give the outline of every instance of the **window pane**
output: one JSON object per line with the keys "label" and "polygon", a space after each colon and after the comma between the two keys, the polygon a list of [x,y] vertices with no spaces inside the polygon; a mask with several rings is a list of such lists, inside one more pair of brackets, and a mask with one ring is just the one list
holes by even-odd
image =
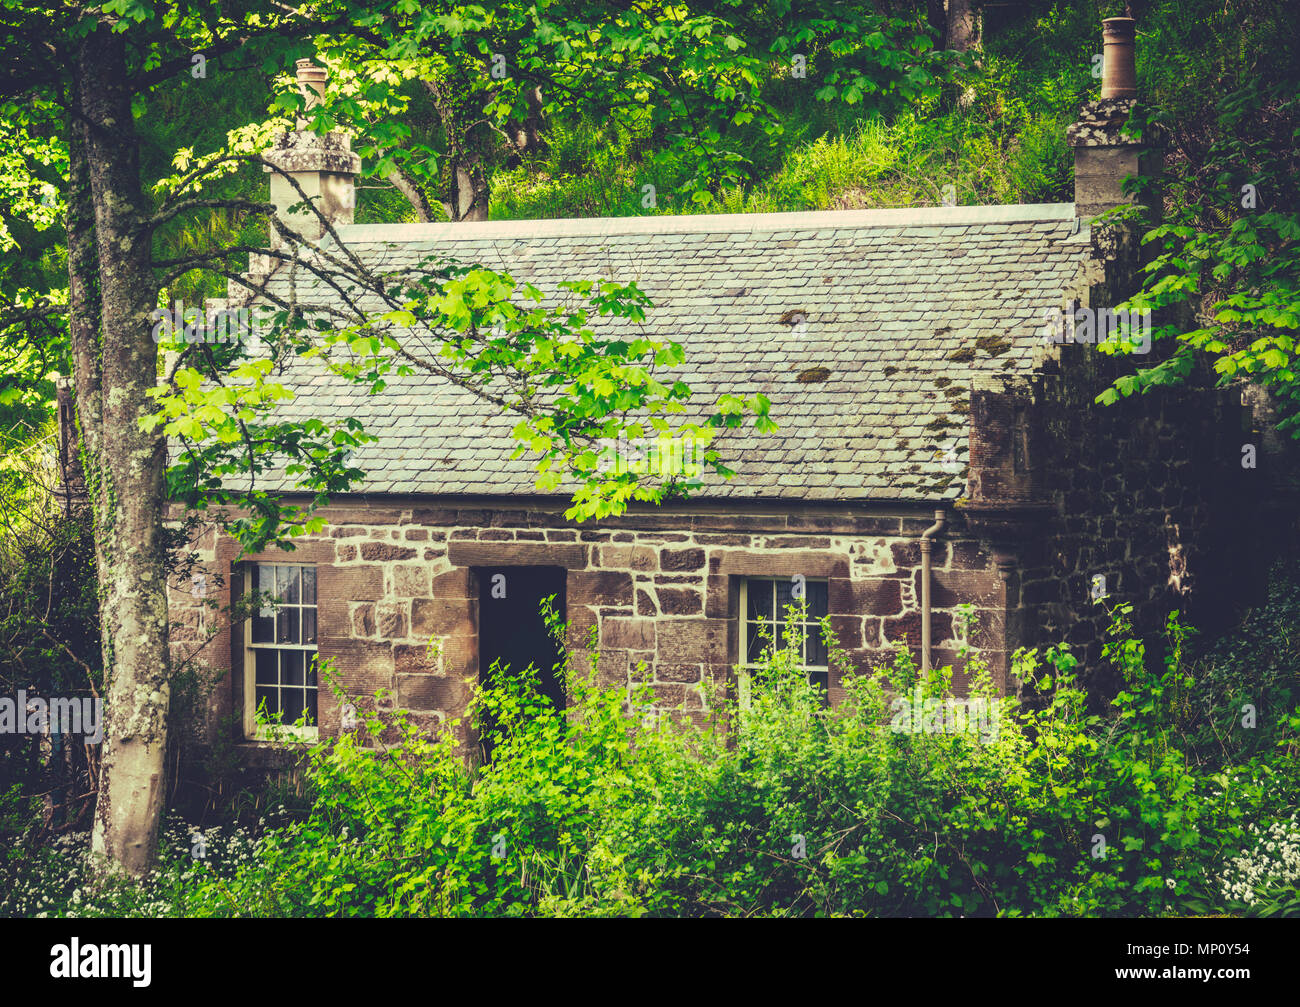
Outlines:
{"label": "window pane", "polygon": [[284,714],[283,723],[288,724],[294,723],[304,710],[304,697],[302,688],[285,688],[280,691]]}
{"label": "window pane", "polygon": [[300,642],[299,631],[299,608],[284,608],[277,613],[276,626],[276,643],[281,644],[296,644]]}
{"label": "window pane", "polygon": [[265,709],[266,713],[273,718],[279,710],[279,692],[277,688],[259,686],[256,690],[255,698],[258,710]]}
{"label": "window pane", "polygon": [[257,643],[274,643],[275,625],[275,620],[273,616],[254,615],[252,625],[252,642]]}
{"label": "window pane", "polygon": [[820,619],[828,613],[828,584],[824,581],[804,581],[803,599],[795,597],[796,583],[793,578],[746,578],[745,647],[744,661],[751,664],[761,660],[763,652],[773,646],[779,649],[787,647],[785,611],[786,606],[803,607],[806,614],[799,624],[802,640],[800,656],[802,665],[825,666],[828,662],[828,649],[821,636]]}
{"label": "window pane", "polygon": [[772,616],[772,588],[771,581],[753,579],[747,582],[748,608],[748,618],[752,620],[763,619],[770,620]]}
{"label": "window pane", "polygon": [[820,626],[815,624],[806,625],[807,637],[805,647],[806,659],[805,664],[810,665],[817,665],[824,666],[828,664],[828,658],[827,649],[822,639]]}
{"label": "window pane", "polygon": [[819,619],[828,613],[828,584],[824,582],[809,582],[806,586],[806,599],[808,607],[809,618]]}
{"label": "window pane", "polygon": [[279,682],[277,668],[278,662],[278,655],[276,651],[260,649],[253,652],[255,660],[255,681],[257,685],[275,685]]}
{"label": "window pane", "polygon": [[299,604],[299,568],[290,566],[278,566],[276,570],[276,593],[281,602],[285,604]]}
{"label": "window pane", "polygon": [[[253,690],[255,704],[274,720],[290,725],[303,715],[307,723],[315,725],[318,699],[315,645],[317,638],[317,570],[313,567],[270,564],[249,564],[248,580],[251,590],[265,596],[266,607],[254,611],[250,630],[252,642],[260,645],[248,651],[245,666],[249,675],[248,688]],[[300,649],[304,643],[313,649]]]}
{"label": "window pane", "polygon": [[303,685],[304,669],[304,652],[286,650],[281,652],[281,684],[299,686]]}

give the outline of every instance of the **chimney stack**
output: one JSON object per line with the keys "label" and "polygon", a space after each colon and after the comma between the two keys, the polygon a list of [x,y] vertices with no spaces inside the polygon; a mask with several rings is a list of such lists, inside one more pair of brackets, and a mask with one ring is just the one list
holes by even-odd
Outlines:
{"label": "chimney stack", "polygon": [[1139,140],[1121,135],[1121,129],[1136,101],[1135,20],[1125,17],[1104,19],[1103,24],[1103,80],[1100,97],[1085,104],[1080,111],[1078,120],[1067,129],[1067,141],[1074,151],[1075,201],[1077,217],[1086,220],[1133,199],[1123,192],[1122,183],[1126,175],[1153,177],[1160,173],[1163,155],[1161,136],[1148,135]]}
{"label": "chimney stack", "polygon": [[[275,171],[269,165],[263,169],[270,174],[270,201],[275,204],[277,217],[310,242],[317,242],[326,232],[317,214],[305,208],[291,213],[290,208],[304,200],[281,172],[285,172],[295,180],[308,198],[332,226],[352,223],[355,204],[355,176],[360,172],[360,158],[350,150],[350,138],[338,131],[319,136],[307,129],[308,119],[299,116],[295,131],[277,133],[263,157],[282,171]],[[320,104],[324,95],[328,73],[309,59],[296,61],[297,86],[306,99],[306,112]],[[273,227],[270,246],[279,250],[285,243]]]}

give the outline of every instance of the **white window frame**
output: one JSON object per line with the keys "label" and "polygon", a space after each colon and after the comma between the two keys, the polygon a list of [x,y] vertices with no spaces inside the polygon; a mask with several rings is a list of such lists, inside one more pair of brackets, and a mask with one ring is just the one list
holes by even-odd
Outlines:
{"label": "white window frame", "polygon": [[[273,741],[270,725],[258,725],[256,715],[256,650],[300,650],[317,657],[320,637],[319,614],[319,579],[317,579],[317,602],[307,607],[300,602],[290,607],[300,608],[309,607],[317,611],[317,643],[311,645],[299,644],[253,643],[252,632],[256,612],[251,612],[244,622],[243,632],[244,734],[248,740]],[[319,738],[320,678],[317,672],[317,725],[299,727],[291,724],[277,725],[274,730],[280,737],[308,742]],[[250,598],[253,592],[254,568],[271,568],[288,567],[317,569],[314,564],[251,561],[244,566],[244,576],[246,580],[246,593]]]}
{"label": "white window frame", "polygon": [[[757,574],[739,577],[739,640],[740,650],[738,666],[738,697],[740,709],[745,710],[750,709],[750,669],[757,666],[749,660],[750,624],[748,617],[748,595],[751,581],[774,582],[787,579],[780,576]],[[799,667],[810,677],[814,674],[826,675],[827,688],[829,684],[829,665],[810,665],[801,663]],[[806,634],[812,626],[816,632],[820,632],[820,617],[804,622]],[[828,584],[828,578],[805,578],[805,583]],[[827,611],[829,615],[829,590],[828,586]],[[805,636],[804,646],[806,656],[807,640]],[[776,639],[775,644],[780,645],[781,641]]]}

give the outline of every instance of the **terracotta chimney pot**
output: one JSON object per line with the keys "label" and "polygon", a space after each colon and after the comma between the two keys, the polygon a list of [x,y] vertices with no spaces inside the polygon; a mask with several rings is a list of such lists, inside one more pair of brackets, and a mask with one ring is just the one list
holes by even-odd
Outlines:
{"label": "terracotta chimney pot", "polygon": [[1135,20],[1127,17],[1103,19],[1103,77],[1100,97],[1104,99],[1111,98],[1136,98],[1137,92],[1135,57]]}

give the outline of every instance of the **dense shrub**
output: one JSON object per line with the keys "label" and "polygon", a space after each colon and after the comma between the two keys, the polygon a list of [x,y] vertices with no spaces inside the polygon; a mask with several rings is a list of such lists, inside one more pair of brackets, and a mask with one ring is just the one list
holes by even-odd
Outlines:
{"label": "dense shrub", "polygon": [[215,915],[1156,915],[1173,912],[1295,912],[1296,711],[1257,725],[1269,743],[1215,764],[1189,754],[1190,730],[1201,715],[1186,655],[1187,631],[1171,616],[1163,669],[1152,675],[1123,605],[1116,607],[1107,654],[1127,683],[1106,717],[1091,715],[1066,648],[1017,654],[1015,670],[1042,698],[1032,709],[994,695],[978,654],[967,657],[973,684],[965,706],[951,702],[951,668],[921,675],[905,653],[875,676],[845,676],[845,700],[832,708],[793,663],[791,646],[773,647],[749,684],[745,709],[709,696],[715,717],[701,726],[683,716],[647,715],[648,690],[602,687],[566,663],[573,704],[560,713],[540,695],[535,671],[511,672],[477,694],[475,716],[499,725],[491,763],[468,768],[453,728],[430,738],[400,714],[373,715],[362,728],[312,749],[310,774],[315,803],[305,818],[268,822],[260,835],[203,833],[214,853],[195,858],[193,833],[176,824],[162,868],[145,886],[87,894],[83,858],[47,848],[11,862],[7,912]]}
{"label": "dense shrub", "polygon": [[[102,694],[102,681],[93,533],[86,513],[64,514],[57,508],[52,492],[31,480],[28,497],[0,497],[0,693],[15,703],[23,692],[30,697],[87,697]],[[97,749],[55,734],[47,749],[34,743],[32,735],[0,731],[0,793],[13,793],[16,806],[27,807],[23,795],[42,794],[46,800],[42,812],[52,829],[86,827],[94,803],[87,796],[94,788],[98,765]],[[14,817],[0,814],[0,848],[15,841]]]}

